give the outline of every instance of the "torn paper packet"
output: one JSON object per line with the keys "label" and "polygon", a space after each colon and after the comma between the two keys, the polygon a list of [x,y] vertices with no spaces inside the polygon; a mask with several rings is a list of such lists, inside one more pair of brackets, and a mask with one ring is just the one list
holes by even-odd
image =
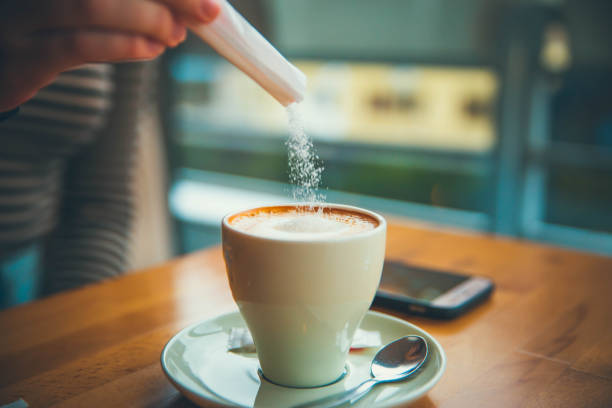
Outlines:
{"label": "torn paper packet", "polygon": [[[256,351],[251,334],[247,328],[231,328],[229,333],[227,345],[227,350],[236,353],[255,353]],[[351,346],[351,350],[355,350],[367,348],[375,348],[380,347],[382,343],[381,339],[380,332],[376,331],[368,331],[360,329],[357,329]]]}

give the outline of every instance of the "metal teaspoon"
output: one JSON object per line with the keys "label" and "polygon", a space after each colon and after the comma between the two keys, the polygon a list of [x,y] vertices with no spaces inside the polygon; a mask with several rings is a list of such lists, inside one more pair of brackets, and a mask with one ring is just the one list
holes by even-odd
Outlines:
{"label": "metal teaspoon", "polygon": [[403,337],[388,344],[378,351],[371,364],[371,374],[372,378],[367,379],[359,385],[349,390],[300,405],[294,408],[331,408],[346,404],[351,405],[367,394],[375,385],[382,383],[399,381],[405,379],[418,370],[426,360],[428,356],[428,348],[427,343],[424,338],[416,335],[412,335]]}

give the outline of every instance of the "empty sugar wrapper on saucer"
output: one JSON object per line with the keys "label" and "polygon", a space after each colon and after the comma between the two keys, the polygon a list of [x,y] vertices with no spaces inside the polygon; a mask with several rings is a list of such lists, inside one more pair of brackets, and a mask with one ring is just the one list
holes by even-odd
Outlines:
{"label": "empty sugar wrapper on saucer", "polygon": [[237,353],[255,353],[256,351],[254,343],[251,335],[249,330],[245,328],[231,328],[229,334],[227,345],[227,350]]}
{"label": "empty sugar wrapper on saucer", "polygon": [[[251,334],[247,328],[231,328],[229,334],[227,345],[227,350],[236,353],[255,353],[256,349]],[[376,347],[381,346],[381,337],[379,331],[368,331],[360,329],[357,329],[351,345],[351,350]]]}

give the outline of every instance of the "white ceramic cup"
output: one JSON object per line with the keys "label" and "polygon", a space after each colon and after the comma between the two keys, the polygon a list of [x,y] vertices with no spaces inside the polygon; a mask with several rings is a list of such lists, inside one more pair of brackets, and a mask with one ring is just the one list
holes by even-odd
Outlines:
{"label": "white ceramic cup", "polygon": [[239,230],[231,225],[231,220],[237,215],[251,210],[234,213],[223,218],[222,225],[223,251],[232,294],[253,337],[263,374],[269,380],[278,384],[296,387],[312,387],[330,384],[343,376],[348,352],[355,332],[372,302],[380,281],[385,251],[386,221],[378,214],[352,206],[326,204],[325,207],[365,214],[378,222],[374,229],[333,238],[292,239],[263,237]]}

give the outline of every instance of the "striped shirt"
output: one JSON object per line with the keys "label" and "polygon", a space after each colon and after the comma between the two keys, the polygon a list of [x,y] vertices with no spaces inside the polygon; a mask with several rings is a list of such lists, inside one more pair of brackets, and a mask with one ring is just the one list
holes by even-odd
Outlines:
{"label": "striped shirt", "polygon": [[49,293],[119,275],[125,267],[132,214],[132,172],[135,150],[137,114],[153,70],[148,63],[130,63],[117,65],[103,64],[89,65],[63,73],[51,84],[41,90],[30,100],[22,105],[18,114],[0,123],[0,258],[38,241],[43,247],[43,268],[44,291]]}

